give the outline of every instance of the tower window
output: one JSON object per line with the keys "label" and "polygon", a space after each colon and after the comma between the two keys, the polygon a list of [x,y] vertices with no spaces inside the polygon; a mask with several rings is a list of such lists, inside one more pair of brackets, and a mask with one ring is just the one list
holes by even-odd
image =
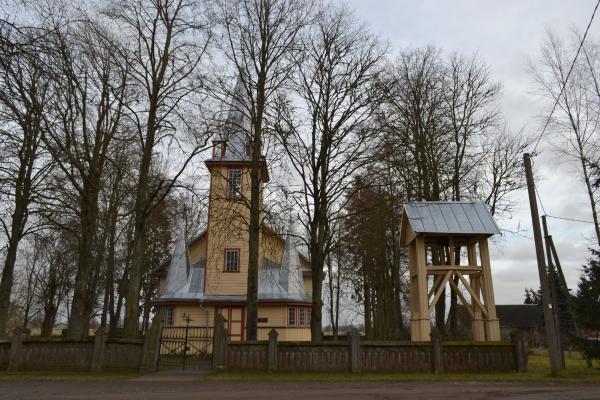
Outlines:
{"label": "tower window", "polygon": [[242,173],[241,169],[229,169],[228,172],[227,195],[228,198],[233,199],[237,199],[241,197]]}
{"label": "tower window", "polygon": [[225,271],[228,272],[239,272],[239,265],[240,253],[239,249],[227,249],[225,252]]}

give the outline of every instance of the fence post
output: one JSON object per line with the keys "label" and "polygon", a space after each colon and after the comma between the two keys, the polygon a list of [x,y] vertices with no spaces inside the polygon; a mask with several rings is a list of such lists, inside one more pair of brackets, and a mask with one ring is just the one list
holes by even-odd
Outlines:
{"label": "fence post", "polygon": [[29,334],[29,329],[22,327],[18,327],[14,329],[12,338],[10,351],[9,362],[7,370],[13,372],[18,371],[23,357],[22,353],[23,351],[23,341],[27,338]]}
{"label": "fence post", "polygon": [[268,372],[276,372],[277,370],[278,343],[278,332],[273,327],[268,334],[269,338],[267,359],[268,363]]}
{"label": "fence post", "polygon": [[144,373],[149,372],[155,372],[157,369],[158,360],[160,352],[160,346],[162,331],[162,319],[158,314],[153,317],[150,329],[146,333],[144,340],[143,350],[140,365],[140,372]]}
{"label": "fence post", "polygon": [[434,373],[444,373],[444,353],[441,334],[437,330],[433,330],[430,334],[432,345],[433,370]]}
{"label": "fence post", "polygon": [[360,334],[356,328],[352,328],[348,333],[348,338],[350,346],[351,373],[360,373],[362,364],[362,353],[360,341]]}
{"label": "fence post", "polygon": [[514,350],[515,365],[517,372],[527,372],[528,366],[528,360],[524,342],[521,332],[518,330],[513,330],[510,335]]}
{"label": "fence post", "polygon": [[213,341],[213,368],[218,369],[227,369],[228,343],[228,334],[227,330],[225,326],[225,318],[221,315],[217,315],[215,322]]}
{"label": "fence post", "polygon": [[93,352],[91,367],[91,372],[101,372],[103,367],[105,355],[105,351],[107,335],[106,328],[101,326],[95,332]]}

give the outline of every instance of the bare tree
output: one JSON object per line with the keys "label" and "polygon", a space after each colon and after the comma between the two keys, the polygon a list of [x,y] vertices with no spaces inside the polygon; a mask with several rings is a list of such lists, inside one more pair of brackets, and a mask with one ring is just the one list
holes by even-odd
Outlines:
{"label": "bare tree", "polygon": [[522,155],[531,144],[531,140],[522,130],[513,133],[505,126],[502,130],[495,134],[489,144],[490,148],[486,156],[479,164],[474,185],[474,193],[486,203],[492,215],[510,214],[515,205],[509,194],[524,188],[526,184],[522,171]]}
{"label": "bare tree", "polygon": [[[125,334],[129,337],[137,336],[140,315],[139,302],[142,278],[145,272],[146,236],[147,221],[152,211],[169,193],[191,160],[205,148],[209,130],[202,126],[202,120],[198,114],[201,104],[198,94],[202,78],[200,71],[210,35],[199,3],[192,0],[174,0],[162,1],[144,0],[139,2],[114,1],[106,11],[107,15],[122,28],[122,34],[131,42],[130,61],[131,76],[140,89],[140,96],[137,102],[128,105],[139,146],[139,164],[135,193],[133,238],[131,254],[131,266],[128,276],[125,315]],[[152,165],[157,162],[156,151],[163,146],[182,156],[182,160],[171,176],[166,176],[152,188],[150,178]]]}
{"label": "bare tree", "polygon": [[[79,240],[77,273],[68,327],[68,336],[74,338],[87,337],[89,320],[96,300],[98,275],[102,259],[96,248],[99,212],[99,197],[106,164],[111,156],[113,140],[119,134],[129,92],[128,88],[129,70],[118,43],[102,26],[90,20],[85,20],[80,24],[64,29],[55,29],[50,38],[48,47],[52,60],[51,78],[53,94],[53,114],[46,117],[44,141],[72,190],[72,202],[79,221],[77,233]],[[56,199],[62,207],[71,195],[63,190]]]}
{"label": "bare tree", "polygon": [[[497,108],[500,86],[491,81],[487,67],[478,60],[475,56],[468,59],[454,52],[446,65],[445,79],[446,93],[446,105],[453,147],[451,178],[451,199],[456,202],[463,199],[461,191],[467,178],[473,175],[474,171],[486,154],[486,146],[477,145],[491,135],[497,122],[498,116]],[[450,298],[449,327],[450,332],[455,332],[457,328],[457,296],[456,291],[451,291]],[[455,258],[455,262],[460,263],[460,248],[457,248],[455,254],[450,256]],[[453,276],[454,284],[459,285],[459,276]]]}
{"label": "bare tree", "polygon": [[264,143],[269,131],[266,120],[276,96],[286,84],[292,74],[298,47],[299,36],[308,22],[312,12],[312,1],[270,0],[241,0],[227,1],[221,0],[216,2],[214,16],[222,31],[223,37],[220,47],[224,55],[232,65],[241,88],[227,92],[228,97],[233,99],[244,120],[250,120],[250,127],[242,126],[234,127],[245,135],[251,152],[249,216],[249,255],[247,290],[246,339],[256,341],[257,333],[259,243],[261,224],[261,184],[265,177]]}
{"label": "bare tree", "polygon": [[311,340],[318,342],[322,340],[322,290],[325,264],[327,257],[334,247],[332,224],[343,216],[344,199],[353,177],[369,161],[368,152],[374,132],[368,128],[368,122],[376,110],[382,97],[377,83],[382,69],[382,63],[385,52],[377,38],[360,25],[348,9],[341,7],[331,7],[321,11],[309,34],[304,38],[302,60],[298,63],[296,92],[301,101],[297,118],[293,118],[293,113],[285,117],[279,129],[282,143],[287,152],[294,170],[301,180],[303,188],[297,199],[301,211],[303,224],[309,236],[308,243],[312,267],[313,307],[311,315]]}
{"label": "bare tree", "polygon": [[38,223],[31,219],[32,207],[38,198],[45,178],[51,166],[41,144],[43,125],[43,115],[48,107],[49,91],[49,84],[44,72],[44,62],[39,55],[39,46],[35,45],[38,32],[27,28],[19,28],[0,21],[0,144],[0,207],[1,232],[8,242],[0,284],[0,337],[5,336],[15,265],[20,241],[29,233],[37,229]]}
{"label": "bare tree", "polygon": [[539,59],[531,63],[530,69],[541,96],[549,99],[553,104],[557,101],[557,107],[550,121],[551,125],[563,140],[555,148],[564,158],[578,166],[580,175],[585,185],[592,213],[597,243],[600,245],[600,225],[597,212],[598,195],[597,190],[592,183],[592,174],[589,166],[600,157],[598,153],[598,125],[600,113],[600,102],[597,82],[599,53],[592,46],[584,45],[583,57],[577,59],[567,81],[567,76],[581,39],[577,34],[573,34],[570,41],[566,43],[549,30],[540,52]]}
{"label": "bare tree", "polygon": [[[470,200],[477,199],[485,201],[495,213],[500,207],[506,211],[510,209],[508,195],[522,186],[522,179],[518,178],[516,160],[519,156],[518,152],[528,145],[527,139],[520,140],[498,130],[500,118],[497,108],[500,86],[491,80],[487,67],[475,56],[468,58],[453,52],[447,59],[438,49],[431,47],[421,49],[411,49],[403,51],[394,63],[390,64],[386,82],[387,94],[378,122],[381,126],[383,146],[386,150],[382,161],[396,174],[396,183],[404,189],[407,201]],[[444,292],[441,300],[435,305],[436,327],[443,331],[446,326],[446,302]],[[456,331],[457,296],[453,291],[450,296],[449,333]],[[432,249],[432,260],[434,264],[448,262],[448,256]],[[461,253],[459,248],[451,257],[458,259]]]}

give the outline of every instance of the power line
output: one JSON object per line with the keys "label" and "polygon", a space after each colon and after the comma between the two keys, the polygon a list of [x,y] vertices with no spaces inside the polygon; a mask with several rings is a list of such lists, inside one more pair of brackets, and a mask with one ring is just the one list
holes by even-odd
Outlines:
{"label": "power line", "polygon": [[586,38],[591,25],[593,21],[598,8],[600,4],[600,0],[596,4],[591,17],[587,26],[569,70],[563,83],[560,93],[559,93],[549,115],[541,132],[537,139],[532,153],[535,155],[537,149],[541,139],[545,132],[550,122],[552,116],[557,107],[561,97],[565,91],[566,85],[573,69],[575,65],[577,59]]}
{"label": "power line", "polygon": [[592,221],[583,220],[565,217],[563,217],[548,215],[544,215],[548,218],[564,220],[570,221],[583,223],[594,224],[594,222]]}
{"label": "power line", "polygon": [[544,214],[546,214],[546,211],[541,199],[541,197],[537,189],[537,185],[535,186],[534,187],[536,195],[541,207]]}

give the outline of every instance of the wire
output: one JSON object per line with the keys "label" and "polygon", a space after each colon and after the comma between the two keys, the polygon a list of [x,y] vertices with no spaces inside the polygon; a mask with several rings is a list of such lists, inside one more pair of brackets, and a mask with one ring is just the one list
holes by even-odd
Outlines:
{"label": "wire", "polygon": [[546,217],[556,219],[571,221],[576,222],[586,223],[590,224],[594,224],[594,222],[592,221],[583,220],[570,218],[565,217],[561,217],[549,215],[546,214]]}
{"label": "wire", "polygon": [[560,92],[552,108],[550,113],[547,118],[544,126],[540,134],[537,139],[532,153],[535,155],[537,149],[541,139],[543,135],[544,135],[549,124],[552,116],[557,107],[561,97],[565,91],[566,85],[573,69],[575,65],[577,59],[588,33],[591,25],[593,21],[598,8],[600,4],[600,0],[598,0],[594,9],[591,17],[580,43],[572,63],[564,81]]}
{"label": "wire", "polygon": [[543,204],[541,198],[537,189],[537,184],[536,186],[534,182],[534,188],[539,202],[541,207],[544,214],[547,214]]}

